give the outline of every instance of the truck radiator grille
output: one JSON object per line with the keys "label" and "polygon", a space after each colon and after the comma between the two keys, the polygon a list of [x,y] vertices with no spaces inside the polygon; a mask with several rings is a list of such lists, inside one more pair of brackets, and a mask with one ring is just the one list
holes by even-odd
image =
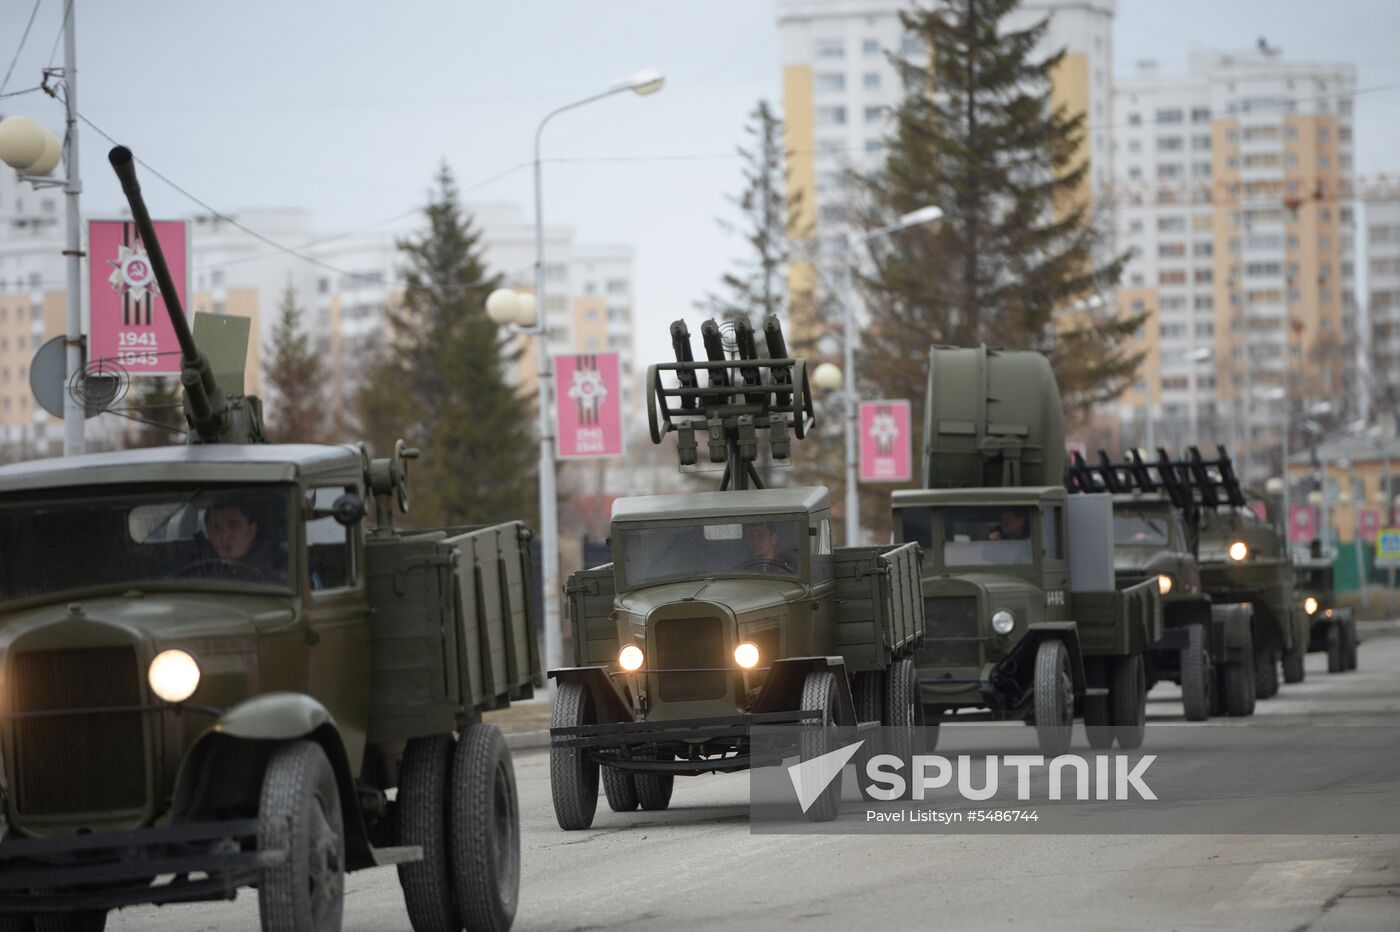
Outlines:
{"label": "truck radiator grille", "polygon": [[678,702],[717,699],[727,696],[729,686],[728,659],[725,651],[724,624],[721,618],[662,619],[654,624],[654,669],[669,671],[709,670],[713,672],[665,672],[657,675],[659,699],[668,702]]}
{"label": "truck radiator grille", "polygon": [[920,667],[980,665],[981,630],[977,596],[971,595],[934,597],[925,599],[926,635],[916,661]]}
{"label": "truck radiator grille", "polygon": [[[138,711],[113,714],[78,714],[13,720],[15,771],[11,783],[19,813],[34,816],[140,808],[147,800],[146,760],[142,716]],[[135,653],[130,647],[20,652],[10,662],[10,701],[15,713],[141,705],[142,699]]]}

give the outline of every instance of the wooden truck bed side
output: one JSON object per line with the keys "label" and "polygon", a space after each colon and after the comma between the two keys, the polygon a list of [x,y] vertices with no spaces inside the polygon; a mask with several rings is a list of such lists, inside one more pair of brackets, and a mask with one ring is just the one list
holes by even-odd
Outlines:
{"label": "wooden truck bed side", "polygon": [[835,549],[833,572],[836,588],[838,627],[838,647],[852,671],[883,669],[893,658],[910,655],[924,635],[924,606],[921,591],[921,553],[916,543],[901,545]]}

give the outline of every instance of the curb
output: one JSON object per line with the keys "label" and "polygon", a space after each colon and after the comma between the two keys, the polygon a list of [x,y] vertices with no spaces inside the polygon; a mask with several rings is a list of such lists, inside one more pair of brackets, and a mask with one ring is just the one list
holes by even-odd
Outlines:
{"label": "curb", "polygon": [[549,747],[549,730],[541,730],[514,733],[505,735],[507,746],[510,750],[528,750],[545,748]]}

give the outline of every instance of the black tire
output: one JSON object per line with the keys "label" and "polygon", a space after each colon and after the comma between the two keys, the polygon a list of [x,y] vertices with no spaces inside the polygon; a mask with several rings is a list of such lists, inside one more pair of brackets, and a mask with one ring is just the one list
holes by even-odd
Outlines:
{"label": "black tire", "polygon": [[33,916],[0,916],[0,932],[35,932],[35,922]]}
{"label": "black tire", "polygon": [[1326,636],[1326,649],[1329,673],[1339,673],[1345,671],[1345,653],[1342,638],[1342,625],[1335,623],[1329,626]]}
{"label": "black tire", "polygon": [[1302,682],[1306,679],[1305,662],[1305,649],[1296,649],[1284,652],[1282,664],[1284,683],[1292,684]]}
{"label": "black tire", "polygon": [[1277,650],[1271,649],[1256,649],[1254,661],[1256,682],[1255,687],[1256,699],[1267,699],[1276,695],[1279,689],[1278,658]]}
{"label": "black tire", "polygon": [[[804,681],[801,700],[801,709],[819,711],[822,716],[820,722],[803,724],[800,735],[800,756],[803,761],[812,760],[836,749],[838,741],[836,714],[836,690],[835,675],[825,671],[815,671],[807,674]],[[818,822],[832,821],[837,816],[842,779],[838,776],[819,793],[805,814],[809,821]]]}
{"label": "black tire", "polygon": [[[0,932],[65,932],[104,932],[108,913],[104,910],[73,913],[37,915],[30,920],[18,919],[12,920],[0,919]],[[6,921],[14,921],[15,925],[6,926]]]}
{"label": "black tire", "polygon": [[511,927],[517,908],[521,872],[520,832],[518,799],[511,755],[503,735],[495,725],[478,723],[467,728],[458,740],[452,762],[448,814],[448,831],[456,908],[467,932],[505,932]]}
{"label": "black tire", "polygon": [[885,752],[893,754],[906,761],[921,752],[920,739],[926,725],[919,687],[917,667],[912,659],[904,658],[891,663],[884,676],[883,714],[881,718],[887,737]]}
{"label": "black tire", "polygon": [[[550,752],[550,774],[551,794],[557,821],[561,828],[567,831],[587,829],[591,826],[596,812],[599,781],[599,765],[588,758],[583,749],[552,746]],[[592,722],[591,695],[583,684],[575,682],[559,683],[555,698],[552,727],[575,727]]]}
{"label": "black tire", "polygon": [[1146,679],[1142,654],[1134,654],[1124,657],[1112,658],[1110,670],[1111,679],[1110,692],[1115,738],[1120,748],[1127,750],[1139,748],[1145,736],[1146,722]]}
{"label": "black tire", "polygon": [[452,734],[441,734],[412,739],[408,742],[401,762],[396,806],[399,844],[420,846],[423,850],[423,860],[398,865],[398,875],[413,932],[456,932],[462,925],[455,903],[449,866],[449,842],[447,831],[449,775],[455,744]]}
{"label": "black tire", "polygon": [[672,797],[675,775],[659,773],[637,773],[634,777],[640,808],[645,811],[662,811],[668,808]]}
{"label": "black tire", "polygon": [[1357,669],[1358,646],[1359,640],[1355,619],[1344,622],[1342,629],[1343,633],[1342,638],[1344,667],[1346,671],[1353,671]]}
{"label": "black tire", "polygon": [[852,696],[857,722],[884,722],[885,709],[886,671],[866,671],[855,674],[852,678]]}
{"label": "black tire", "polygon": [[637,809],[639,803],[637,788],[633,774],[604,765],[601,769],[601,783],[610,809],[615,812],[630,812]]}
{"label": "black tire", "polygon": [[1204,721],[1209,719],[1213,700],[1214,678],[1204,625],[1194,624],[1187,627],[1187,646],[1179,653],[1180,676],[1184,716],[1187,721]]}
{"label": "black tire", "polygon": [[[1106,749],[1112,746],[1114,735],[1112,726],[1110,700],[1108,695],[1094,695],[1084,697],[1082,710],[1087,740],[1092,749]],[[1085,657],[1084,661],[1087,687],[1106,688],[1108,684],[1106,659],[1098,657]]]}
{"label": "black tire", "polygon": [[1255,707],[1255,687],[1256,679],[1253,667],[1254,652],[1251,645],[1247,644],[1243,660],[1222,665],[1220,689],[1223,710],[1226,715],[1238,717],[1253,715]]}
{"label": "black tire", "polygon": [[308,932],[340,929],[343,911],[345,848],[342,811],[335,773],[323,749],[313,741],[303,740],[280,745],[272,754],[264,773],[259,812],[259,849],[286,848],[290,855],[286,863],[262,870],[258,885],[261,922],[263,932]]}
{"label": "black tire", "polygon": [[1074,707],[1073,682],[1071,677],[1068,651],[1061,641],[1054,639],[1041,641],[1037,650],[1033,684],[1033,711],[1040,750],[1047,756],[1057,756],[1066,752],[1070,744]]}

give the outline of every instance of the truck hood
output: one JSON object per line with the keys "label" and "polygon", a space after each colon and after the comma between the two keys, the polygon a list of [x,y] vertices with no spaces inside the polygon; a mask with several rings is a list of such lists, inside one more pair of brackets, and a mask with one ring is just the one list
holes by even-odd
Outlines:
{"label": "truck hood", "polygon": [[694,601],[720,605],[730,610],[736,617],[765,609],[779,608],[807,594],[807,587],[799,582],[784,579],[751,577],[747,578],[712,578],[703,580],[664,584],[621,594],[617,601],[618,609],[643,619],[658,607],[675,603]]}

